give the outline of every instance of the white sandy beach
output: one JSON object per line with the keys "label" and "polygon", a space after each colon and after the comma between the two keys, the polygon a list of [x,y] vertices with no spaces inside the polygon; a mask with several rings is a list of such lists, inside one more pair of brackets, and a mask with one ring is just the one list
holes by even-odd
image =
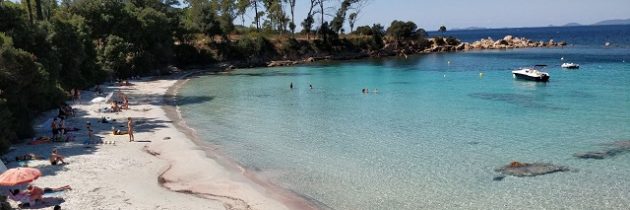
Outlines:
{"label": "white sandy beach", "polygon": [[[87,91],[82,92],[82,104],[72,105],[78,115],[70,118],[66,121],[66,127],[76,127],[82,130],[70,133],[75,136],[75,141],[64,143],[48,143],[36,145],[16,145],[14,150],[3,156],[10,161],[17,155],[32,153],[48,158],[53,147],[58,149],[69,164],[53,166],[46,160],[29,161],[27,166],[39,168],[44,175],[32,183],[38,187],[51,187],[70,185],[73,190],[54,195],[65,200],[61,205],[63,209],[277,209],[308,209],[315,208],[303,199],[258,180],[253,179],[236,165],[229,165],[219,156],[207,153],[190,138],[191,133],[186,134],[179,129],[167,115],[167,111],[173,107],[163,109],[163,97],[169,88],[175,84],[182,75],[174,75],[169,78],[155,79],[143,79],[143,81],[132,81],[133,86],[119,87],[105,87],[105,94],[119,88],[130,97],[130,109],[117,113],[101,113],[97,111],[100,107],[108,107],[109,103],[93,104],[89,102],[96,95]],[[132,117],[135,121],[135,142],[129,142],[127,135],[111,135],[112,126],[126,131],[126,117]],[[85,127],[86,121],[90,121],[97,137],[106,142],[113,142],[116,144],[98,144],[84,145],[83,141],[87,135]],[[56,115],[55,110],[40,118],[36,127],[39,135],[51,136],[47,120]],[[100,123],[96,121],[102,117],[110,118],[110,123]],[[15,167],[19,164],[14,161],[7,163],[7,167]]]}

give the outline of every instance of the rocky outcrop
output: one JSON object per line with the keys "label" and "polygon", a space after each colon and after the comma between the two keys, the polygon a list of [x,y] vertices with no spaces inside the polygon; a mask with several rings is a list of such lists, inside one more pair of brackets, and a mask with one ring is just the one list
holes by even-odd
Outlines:
{"label": "rocky outcrop", "polygon": [[552,39],[546,42],[542,41],[537,42],[521,37],[514,37],[509,35],[499,40],[494,40],[490,37],[476,41],[472,43],[466,43],[468,42],[463,43],[464,49],[468,50],[477,49],[500,49],[523,48],[548,47],[556,47],[565,46],[567,42],[556,42]]}
{"label": "rocky outcrop", "polygon": [[405,41],[389,40],[384,41],[382,49],[354,49],[354,51],[337,53],[323,53],[319,52],[300,55],[289,56],[261,57],[252,57],[242,60],[236,60],[222,67],[226,72],[235,68],[269,67],[291,66],[323,60],[347,60],[364,58],[369,57],[386,57],[395,56],[406,57],[414,54],[444,52],[451,52],[475,50],[494,49],[528,48],[541,47],[554,47],[565,46],[567,42],[555,42],[554,40],[542,41],[533,41],[525,38],[508,35],[499,40],[494,40],[490,37],[470,43],[466,42],[461,42],[451,37],[447,38],[432,38],[425,40],[409,40]]}
{"label": "rocky outcrop", "polygon": [[603,159],[611,157],[625,153],[630,152],[630,140],[626,141],[620,141],[611,143],[605,145],[610,147],[597,151],[592,151],[574,154],[575,157],[583,159]]}

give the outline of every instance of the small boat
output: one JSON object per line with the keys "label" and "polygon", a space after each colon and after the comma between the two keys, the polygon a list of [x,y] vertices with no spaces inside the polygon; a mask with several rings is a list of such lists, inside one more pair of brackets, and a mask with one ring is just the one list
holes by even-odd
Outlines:
{"label": "small boat", "polygon": [[563,68],[571,69],[575,69],[579,68],[579,64],[573,63],[564,63],[560,66]]}
{"label": "small boat", "polygon": [[517,79],[527,80],[534,81],[542,82],[546,82],[548,81],[550,77],[548,73],[547,72],[543,72],[539,70],[543,68],[547,65],[535,65],[534,67],[524,68],[520,68],[517,70],[512,71],[513,77]]}

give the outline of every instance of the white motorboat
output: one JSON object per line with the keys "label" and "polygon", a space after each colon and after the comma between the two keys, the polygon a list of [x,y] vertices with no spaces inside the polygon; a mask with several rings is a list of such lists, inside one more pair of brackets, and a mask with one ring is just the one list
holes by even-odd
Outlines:
{"label": "white motorboat", "polygon": [[573,63],[564,63],[560,66],[563,68],[571,69],[575,69],[579,68],[579,64]]}
{"label": "white motorboat", "polygon": [[544,72],[540,70],[546,66],[547,65],[535,65],[534,67],[522,68],[520,68],[517,70],[512,71],[513,77],[517,79],[527,80],[534,81],[542,82],[546,82],[549,80],[550,76],[547,72]]}

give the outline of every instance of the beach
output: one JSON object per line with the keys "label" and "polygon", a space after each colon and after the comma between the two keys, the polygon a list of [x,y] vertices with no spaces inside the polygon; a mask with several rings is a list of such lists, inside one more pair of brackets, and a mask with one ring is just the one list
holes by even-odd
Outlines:
{"label": "beach", "polygon": [[[104,86],[105,94],[119,89],[130,98],[129,109],[114,113],[98,112],[100,108],[108,107],[110,103],[89,103],[96,96],[94,92],[83,91],[80,105],[71,103],[77,115],[66,120],[66,127],[75,127],[81,130],[69,133],[75,138],[71,142],[14,145],[12,150],[4,156],[9,168],[24,165],[40,169],[43,175],[31,184],[42,187],[54,187],[70,185],[72,190],[54,194],[57,199],[47,205],[59,204],[64,209],[297,209],[308,209],[313,207],[297,196],[284,192],[266,181],[249,178],[246,171],[226,158],[221,158],[210,150],[195,143],[191,132],[182,131],[184,121],[171,119],[167,115],[177,118],[176,108],[170,104],[165,104],[164,96],[170,91],[172,95],[177,90],[173,87],[178,81],[182,84],[185,73],[179,73],[168,77],[154,78],[145,78],[131,82],[131,86]],[[46,113],[37,120],[35,127],[38,136],[50,136],[50,119],[56,115],[57,110]],[[134,119],[135,141],[130,143],[128,135],[112,135],[112,127],[125,131],[128,117]],[[53,165],[47,160],[53,148],[57,148],[68,164]],[[96,139],[105,143],[83,144],[87,136],[86,125],[87,121],[91,123]],[[45,159],[26,162],[15,162],[15,156],[32,153]],[[109,123],[97,122],[105,116]],[[18,203],[11,201],[12,206],[16,207]],[[180,126],[175,126],[173,122],[179,122]]]}

